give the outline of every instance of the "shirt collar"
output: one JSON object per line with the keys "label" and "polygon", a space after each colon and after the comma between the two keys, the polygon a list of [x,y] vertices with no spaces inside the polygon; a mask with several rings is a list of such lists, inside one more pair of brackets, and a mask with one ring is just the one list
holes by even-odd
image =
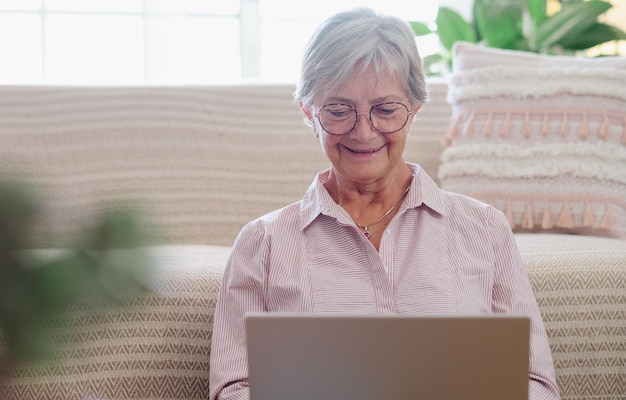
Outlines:
{"label": "shirt collar", "polygon": [[[341,220],[347,217],[346,212],[336,204],[324,186],[330,171],[329,169],[319,172],[307,190],[301,204],[300,217],[300,227],[303,230],[321,214],[336,218]],[[444,196],[441,190],[434,181],[419,165],[411,163],[407,163],[407,165],[414,175],[404,206],[400,210],[401,213],[410,208],[417,208],[423,205],[431,209],[438,214],[445,216],[446,212]]]}

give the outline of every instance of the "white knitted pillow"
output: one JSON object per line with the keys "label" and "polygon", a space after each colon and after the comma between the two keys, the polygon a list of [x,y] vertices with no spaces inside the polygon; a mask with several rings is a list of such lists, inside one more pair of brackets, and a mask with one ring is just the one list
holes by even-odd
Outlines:
{"label": "white knitted pillow", "polygon": [[448,100],[453,109],[453,121],[445,140],[447,147],[443,152],[439,178],[444,189],[466,194],[492,204],[505,212],[514,231],[553,231],[626,237],[626,90],[626,59],[617,57],[590,59],[546,55],[490,48],[468,43],[457,43],[454,50],[453,69],[449,84]]}

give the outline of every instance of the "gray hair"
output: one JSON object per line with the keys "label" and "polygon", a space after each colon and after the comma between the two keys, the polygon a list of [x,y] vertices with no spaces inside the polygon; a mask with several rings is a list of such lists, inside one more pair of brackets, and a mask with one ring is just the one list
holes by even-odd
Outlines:
{"label": "gray hair", "polygon": [[415,37],[408,23],[396,17],[377,13],[368,8],[359,8],[336,14],[321,24],[309,41],[303,57],[300,80],[294,95],[295,100],[310,106],[317,97],[326,91],[336,90],[346,82],[356,67],[366,69],[372,65],[378,75],[386,72],[404,79],[404,90],[413,104],[421,104],[427,102],[428,96],[421,59],[415,41]]}

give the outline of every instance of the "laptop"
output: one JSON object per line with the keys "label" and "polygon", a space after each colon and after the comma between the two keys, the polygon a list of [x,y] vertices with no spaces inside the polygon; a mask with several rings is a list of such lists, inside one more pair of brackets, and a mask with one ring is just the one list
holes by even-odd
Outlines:
{"label": "laptop", "polygon": [[245,316],[251,400],[504,400],[528,400],[528,376],[530,320],[523,316],[498,315],[478,316],[412,316],[332,315],[277,313],[256,313]]}

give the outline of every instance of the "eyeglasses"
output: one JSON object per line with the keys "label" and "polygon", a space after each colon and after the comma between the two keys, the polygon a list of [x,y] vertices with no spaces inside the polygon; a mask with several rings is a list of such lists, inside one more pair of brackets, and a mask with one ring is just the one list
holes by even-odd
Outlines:
{"label": "eyeglasses", "polygon": [[[359,114],[355,108],[349,104],[337,103],[332,103],[323,106],[315,116],[319,121],[322,128],[331,135],[345,135],[353,131],[356,126]],[[389,134],[394,133],[402,129],[406,124],[409,118],[412,113],[405,104],[397,102],[387,102],[373,105],[369,112],[369,120],[373,128],[378,132],[384,134]]]}

